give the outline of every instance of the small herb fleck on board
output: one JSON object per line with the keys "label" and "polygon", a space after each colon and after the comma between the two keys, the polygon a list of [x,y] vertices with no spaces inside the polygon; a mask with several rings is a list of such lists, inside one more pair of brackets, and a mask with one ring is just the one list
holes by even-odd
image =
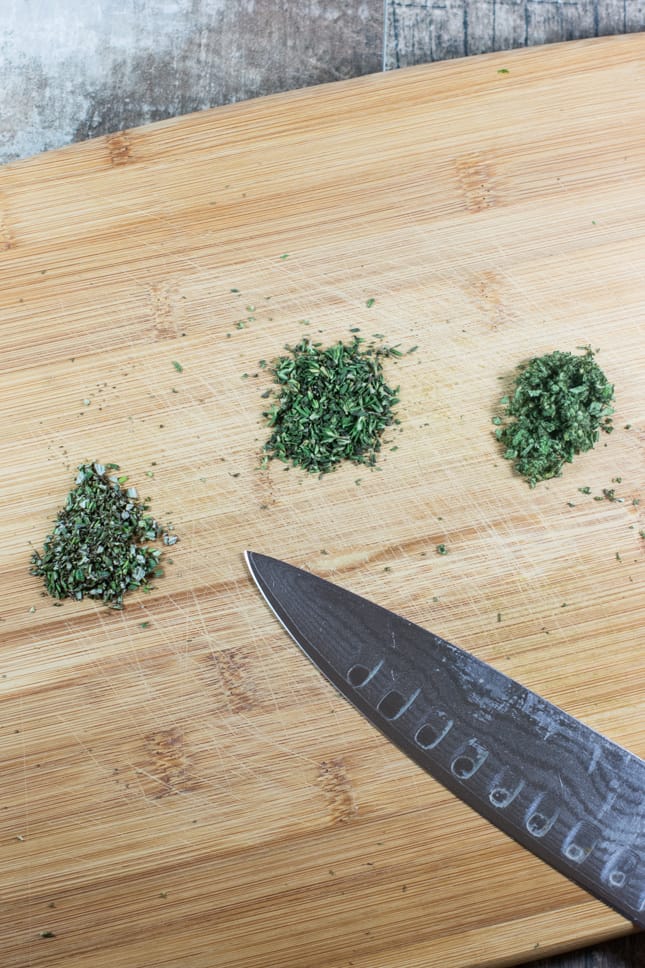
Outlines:
{"label": "small herb fleck on board", "polygon": [[128,476],[118,476],[119,465],[95,462],[79,466],[74,487],[57,516],[53,532],[45,538],[43,552],[33,551],[30,573],[43,578],[47,592],[56,599],[70,598],[80,600],[87,596],[105,602],[118,609],[123,608],[123,597],[127,592],[141,587],[144,591],[149,589],[148,579],[162,575],[160,563],[162,550],[149,547],[147,543],[163,537],[165,545],[177,541],[148,512],[149,506],[139,501],[136,487],[123,488]]}
{"label": "small herb fleck on board", "polygon": [[540,481],[560,476],[564,464],[572,462],[575,455],[594,448],[601,430],[608,433],[613,429],[611,417],[614,389],[596,362],[591,347],[585,347],[582,356],[559,350],[534,358],[520,367],[512,397],[502,397],[500,403],[506,407],[505,423],[494,432],[506,449],[504,456],[513,462],[516,469],[533,488]]}

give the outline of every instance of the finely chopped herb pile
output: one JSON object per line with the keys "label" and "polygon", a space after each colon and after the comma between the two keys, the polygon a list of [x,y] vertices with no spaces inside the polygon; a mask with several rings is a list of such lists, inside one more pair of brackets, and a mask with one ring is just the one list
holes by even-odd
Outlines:
{"label": "finely chopped herb pile", "polygon": [[381,435],[386,427],[396,421],[392,407],[398,402],[398,389],[392,389],[384,379],[382,362],[385,357],[402,355],[398,349],[383,346],[365,345],[362,339],[356,337],[349,343],[340,342],[326,348],[305,338],[293,347],[287,347],[289,353],[276,361],[273,370],[275,380],[282,388],[277,399],[264,414],[273,430],[264,448],[267,456],[319,474],[332,471],[341,460],[348,460],[357,464],[374,465],[381,446]]}
{"label": "finely chopped herb pile", "polygon": [[[496,435],[506,448],[504,456],[513,461],[516,469],[533,487],[540,481],[558,476],[565,462],[572,462],[575,455],[593,448],[602,430],[608,433],[612,430],[611,414],[614,389],[596,362],[591,347],[585,347],[582,355],[559,351],[534,358],[520,367],[512,397],[503,397],[501,403],[505,405],[507,422],[496,430]],[[495,423],[502,424],[501,418],[495,418]]]}
{"label": "finely chopped herb pile", "polygon": [[32,556],[31,574],[43,577],[47,592],[55,598],[81,599],[86,596],[102,600],[116,608],[122,608],[124,593],[142,586],[146,588],[149,577],[161,575],[160,560],[162,550],[148,547],[145,543],[163,537],[164,544],[171,545],[177,541],[177,536],[168,534],[154,518],[147,514],[148,504],[139,502],[136,488],[121,488],[127,478],[117,476],[119,465],[94,463],[79,466],[74,489],[69,493],[65,505],[58,514],[53,532],[45,539],[42,553],[35,551]]}

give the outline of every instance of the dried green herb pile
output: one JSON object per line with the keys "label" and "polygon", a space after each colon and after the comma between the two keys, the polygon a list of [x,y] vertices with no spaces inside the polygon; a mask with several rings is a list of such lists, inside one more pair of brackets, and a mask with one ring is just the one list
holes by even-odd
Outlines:
{"label": "dried green herb pile", "polygon": [[162,574],[159,562],[163,550],[148,547],[145,543],[163,537],[164,544],[175,544],[177,537],[167,533],[154,518],[147,514],[148,505],[140,502],[135,487],[123,488],[126,478],[117,476],[119,465],[94,463],[79,466],[74,488],[57,516],[53,532],[45,539],[42,553],[36,551],[32,554],[30,573],[43,577],[47,592],[55,598],[81,599],[86,596],[102,600],[116,608],[122,608],[124,593],[142,586],[147,587],[148,578]]}
{"label": "dried green herb pile", "polygon": [[384,429],[395,421],[393,408],[398,401],[398,389],[392,389],[385,381],[382,365],[383,358],[402,355],[398,349],[383,346],[365,345],[362,339],[356,337],[349,343],[339,342],[327,348],[304,338],[275,362],[272,371],[276,382],[281,388],[277,399],[264,415],[273,431],[264,448],[267,456],[319,474],[333,470],[340,461],[347,460],[357,464],[374,465]]}
{"label": "dried green herb pile", "polygon": [[494,422],[501,424],[495,434],[506,447],[504,456],[513,461],[516,469],[533,487],[540,481],[558,476],[564,464],[572,461],[576,454],[592,449],[599,438],[600,429],[608,433],[613,429],[611,417],[614,388],[595,361],[591,347],[585,347],[582,356],[558,350],[521,365],[512,397],[503,397],[501,402],[506,408],[506,423],[496,417]]}

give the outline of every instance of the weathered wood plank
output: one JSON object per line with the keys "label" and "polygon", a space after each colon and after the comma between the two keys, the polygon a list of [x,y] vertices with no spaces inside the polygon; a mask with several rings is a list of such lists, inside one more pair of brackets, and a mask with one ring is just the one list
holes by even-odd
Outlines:
{"label": "weathered wood plank", "polygon": [[645,30],[645,0],[388,0],[384,65],[392,68],[492,51]]}

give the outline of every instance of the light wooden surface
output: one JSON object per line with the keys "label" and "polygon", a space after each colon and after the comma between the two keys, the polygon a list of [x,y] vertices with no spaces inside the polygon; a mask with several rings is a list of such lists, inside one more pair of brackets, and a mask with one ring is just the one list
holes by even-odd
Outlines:
{"label": "light wooden surface", "polygon": [[[120,134],[6,168],[0,173],[4,460],[2,464],[3,641],[2,937],[5,966],[203,966],[313,968],[508,965],[630,931],[629,924],[480,820],[388,744],[328,687],[278,628],[245,573],[241,551],[248,546],[304,565],[423,623],[496,665],[641,755],[645,752],[643,626],[643,426],[645,170],[643,35],[451,62],[248,103]],[[279,465],[257,470],[265,434],[261,414],[269,378],[257,365],[306,333],[331,342],[355,327],[419,349],[388,370],[401,389],[400,424],[376,472],[347,467],[320,481]],[[55,608],[27,572],[30,544],[39,545],[70,485],[77,462],[115,459],[183,538],[154,594],[133,596],[122,614],[86,602]],[[527,355],[589,343],[617,390],[616,431],[555,481],[531,491],[511,473],[492,436],[491,417],[506,376]],[[577,491],[614,486],[623,503],[597,502]]]}

